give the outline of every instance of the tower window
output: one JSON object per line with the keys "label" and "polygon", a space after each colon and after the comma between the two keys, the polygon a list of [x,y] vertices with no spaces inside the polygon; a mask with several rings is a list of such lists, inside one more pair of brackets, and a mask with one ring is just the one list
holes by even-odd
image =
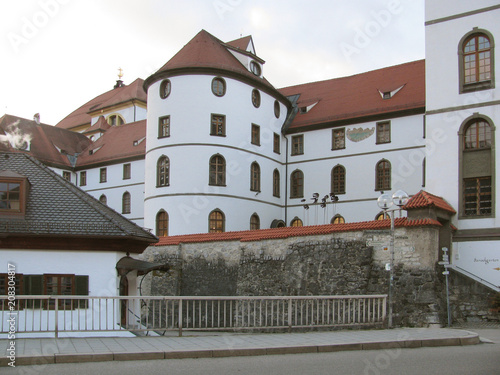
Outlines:
{"label": "tower window", "polygon": [[215,77],[212,81],[212,90],[213,94],[219,97],[221,97],[225,95],[226,89],[226,85],[225,81],[221,78],[219,77]]}

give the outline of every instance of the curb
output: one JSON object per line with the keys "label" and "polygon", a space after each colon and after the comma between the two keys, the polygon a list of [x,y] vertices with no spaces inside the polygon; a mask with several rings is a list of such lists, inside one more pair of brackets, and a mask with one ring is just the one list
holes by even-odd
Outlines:
{"label": "curb", "polygon": [[[125,352],[91,353],[63,354],[59,353],[47,356],[21,356],[16,358],[16,367],[29,365],[36,366],[58,363],[77,363],[111,361],[143,360],[204,358],[216,358],[246,356],[280,355],[287,354],[322,353],[356,350],[375,350],[401,348],[413,348],[447,346],[462,346],[480,344],[480,336],[474,333],[465,337],[449,338],[420,339],[399,341],[399,340],[376,342],[354,343],[323,345],[297,346],[282,347],[225,349],[178,351]],[[0,359],[0,367],[8,366],[9,359],[4,357]]]}

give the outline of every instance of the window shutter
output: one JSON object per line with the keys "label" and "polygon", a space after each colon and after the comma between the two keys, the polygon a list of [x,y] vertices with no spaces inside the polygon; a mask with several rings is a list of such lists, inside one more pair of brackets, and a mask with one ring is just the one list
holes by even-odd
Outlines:
{"label": "window shutter", "polygon": [[75,275],[75,285],[76,283],[75,294],[78,295],[88,295],[89,293],[88,289],[89,287],[89,276],[82,276],[77,275],[76,277]]}
{"label": "window shutter", "polygon": [[[85,275],[76,275],[75,278],[75,294],[78,295],[88,295],[89,293],[89,276]],[[88,307],[87,300],[81,299],[83,300],[79,300],[78,304],[80,308],[86,308]]]}
{"label": "window shutter", "polygon": [[[43,275],[24,275],[23,282],[23,290],[24,288],[23,295],[43,295]],[[41,300],[29,300],[25,302],[27,303],[27,308],[37,308],[41,306]]]}

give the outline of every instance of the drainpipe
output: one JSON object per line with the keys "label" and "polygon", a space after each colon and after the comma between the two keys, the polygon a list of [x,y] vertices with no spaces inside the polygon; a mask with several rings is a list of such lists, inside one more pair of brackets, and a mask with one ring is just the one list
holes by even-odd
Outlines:
{"label": "drainpipe", "polygon": [[288,208],[288,159],[288,155],[289,141],[286,135],[284,134],[282,135],[284,136],[286,142],[286,146],[285,167],[285,217],[284,215],[285,226],[288,226],[287,214]]}
{"label": "drainpipe", "polygon": [[289,178],[288,173],[288,168],[289,146],[289,141],[286,135],[288,129],[295,116],[298,112],[297,102],[300,95],[299,93],[298,95],[294,95],[288,98],[292,106],[284,123],[282,127],[281,132],[286,141],[286,145],[285,168],[285,216],[285,226],[288,226],[288,182]]}

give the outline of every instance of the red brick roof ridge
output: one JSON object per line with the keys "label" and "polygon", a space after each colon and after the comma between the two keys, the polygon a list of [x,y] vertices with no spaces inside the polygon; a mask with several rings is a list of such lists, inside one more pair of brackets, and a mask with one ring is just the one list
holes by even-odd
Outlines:
{"label": "red brick roof ridge", "polygon": [[[390,229],[391,224],[389,219],[384,220],[378,220],[352,223],[330,224],[296,227],[275,228],[267,229],[239,231],[218,233],[202,233],[160,237],[160,241],[153,246],[177,245],[181,243],[198,243],[222,241],[233,241],[248,242],[295,237],[315,235],[325,235],[340,232],[345,232],[367,230],[383,230]],[[431,219],[419,219],[411,220],[405,217],[395,219],[395,227],[441,226],[438,220]]]}
{"label": "red brick roof ridge", "polygon": [[424,190],[420,190],[419,193],[415,194],[407,203],[403,208],[404,210],[412,209],[429,207],[431,206],[456,214],[456,210],[443,198],[439,196],[430,193]]}

